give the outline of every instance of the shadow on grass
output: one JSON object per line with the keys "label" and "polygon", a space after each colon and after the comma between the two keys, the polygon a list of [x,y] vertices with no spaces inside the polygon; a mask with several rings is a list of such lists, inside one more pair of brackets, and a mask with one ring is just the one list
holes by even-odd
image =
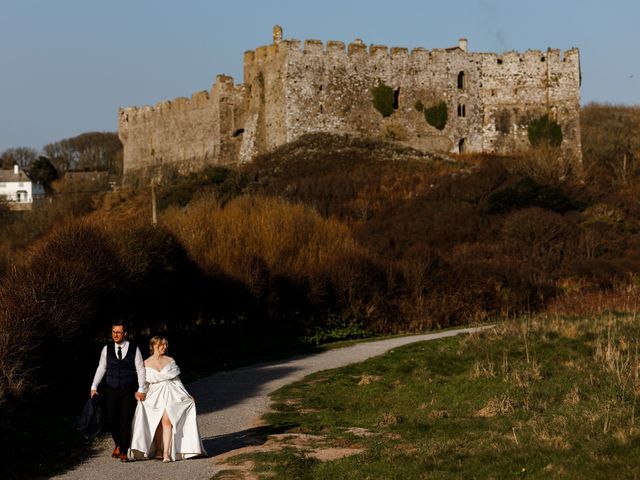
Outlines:
{"label": "shadow on grass", "polygon": [[250,446],[258,446],[263,445],[266,441],[268,436],[285,432],[298,425],[292,424],[283,424],[285,425],[272,426],[270,425],[258,427],[228,434],[210,437],[203,439],[204,446],[208,453],[211,457],[220,455],[235,450]]}

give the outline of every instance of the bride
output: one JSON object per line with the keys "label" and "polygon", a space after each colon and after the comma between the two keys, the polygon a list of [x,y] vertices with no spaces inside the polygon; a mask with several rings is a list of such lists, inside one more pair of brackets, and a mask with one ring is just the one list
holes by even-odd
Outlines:
{"label": "bride", "polygon": [[180,370],[175,361],[166,354],[168,343],[166,337],[156,336],[150,340],[151,356],[144,361],[147,385],[146,400],[138,402],[133,422],[133,433],[129,455],[131,459],[163,458],[164,463],[206,454],[196,423],[196,409],[194,399],[190,396],[179,378]]}

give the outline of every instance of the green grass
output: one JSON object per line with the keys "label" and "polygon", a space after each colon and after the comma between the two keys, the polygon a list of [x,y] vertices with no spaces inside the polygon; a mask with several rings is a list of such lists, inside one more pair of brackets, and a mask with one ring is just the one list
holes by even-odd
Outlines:
{"label": "green grass", "polygon": [[[324,463],[310,458],[302,448],[242,456],[255,462],[259,478],[358,479],[547,478],[637,478],[640,474],[640,431],[636,417],[640,383],[638,379],[638,343],[640,324],[634,316],[614,315],[587,319],[539,317],[506,322],[490,332],[415,344],[393,350],[384,356],[337,370],[320,372],[274,393],[275,409],[265,419],[275,427],[289,425],[288,432],[324,435],[322,442],[364,448],[365,453]],[[363,438],[347,431],[351,427],[365,428],[374,434]]]}

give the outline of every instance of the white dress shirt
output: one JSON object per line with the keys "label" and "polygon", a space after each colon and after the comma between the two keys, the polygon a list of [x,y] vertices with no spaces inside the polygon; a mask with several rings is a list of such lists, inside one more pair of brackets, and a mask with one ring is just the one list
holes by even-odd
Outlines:
{"label": "white dress shirt", "polygon": [[[103,378],[106,372],[107,362],[107,351],[108,345],[105,345],[102,350],[98,366],[92,383],[91,390],[96,390]],[[139,348],[136,348],[135,357],[134,359],[139,388],[138,387],[138,392],[145,392],[145,370],[144,361]],[[117,351],[118,347],[121,347],[122,357],[124,359],[127,354],[130,343],[126,340],[119,344],[114,343],[113,348],[117,356]]]}

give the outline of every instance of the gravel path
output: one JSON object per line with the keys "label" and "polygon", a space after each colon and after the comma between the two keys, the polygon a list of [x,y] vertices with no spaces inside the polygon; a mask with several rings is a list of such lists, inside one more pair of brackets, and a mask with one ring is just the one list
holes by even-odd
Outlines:
{"label": "gravel path", "polygon": [[[430,340],[473,332],[486,327],[450,330],[436,333],[402,337],[362,343],[347,347],[329,350],[318,354],[303,355],[268,363],[264,363],[217,373],[190,384],[187,389],[197,398],[198,422],[205,447],[211,457],[254,443],[260,434],[259,419],[269,408],[269,395],[279,388],[318,371],[340,367],[380,355],[391,349],[414,342]],[[124,464],[110,458],[110,453],[113,448],[111,438],[105,438],[98,448],[96,454],[72,470],[54,478],[64,479],[105,480],[118,479],[155,480],[166,478],[202,480],[209,479],[217,472],[212,458],[194,459],[166,464],[159,461],[143,461]]]}

